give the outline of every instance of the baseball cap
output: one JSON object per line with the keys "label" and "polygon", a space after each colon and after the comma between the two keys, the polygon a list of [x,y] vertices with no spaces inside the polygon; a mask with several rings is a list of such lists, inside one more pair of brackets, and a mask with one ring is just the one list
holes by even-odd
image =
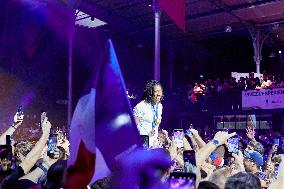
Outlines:
{"label": "baseball cap", "polygon": [[244,157],[252,160],[255,162],[256,162],[257,166],[262,166],[263,164],[263,156],[257,151],[246,151],[245,149],[244,153]]}

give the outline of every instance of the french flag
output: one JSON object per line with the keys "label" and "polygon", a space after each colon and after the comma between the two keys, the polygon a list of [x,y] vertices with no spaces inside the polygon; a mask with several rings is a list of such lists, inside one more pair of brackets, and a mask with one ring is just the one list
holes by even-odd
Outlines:
{"label": "french flag", "polygon": [[85,189],[90,184],[97,180],[109,175],[116,165],[116,161],[139,146],[141,146],[137,129],[128,98],[127,99],[126,89],[111,39],[104,40],[103,38],[98,38],[99,42],[93,44],[99,51],[100,55],[99,58],[93,59],[94,63],[94,70],[91,78],[87,85],[86,90],[79,100],[74,112],[70,128],[70,157],[68,161],[68,165],[64,188],[69,189]]}

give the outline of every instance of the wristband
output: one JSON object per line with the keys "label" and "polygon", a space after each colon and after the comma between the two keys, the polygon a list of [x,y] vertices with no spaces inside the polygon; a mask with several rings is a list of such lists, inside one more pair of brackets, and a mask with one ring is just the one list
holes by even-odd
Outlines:
{"label": "wristband", "polygon": [[42,171],[46,173],[48,171],[46,167],[48,167],[43,163],[36,163],[36,166],[41,169],[44,170]]}
{"label": "wristband", "polygon": [[16,129],[15,124],[10,125],[16,130],[17,128]]}
{"label": "wristband", "polygon": [[215,139],[211,141],[213,142],[212,143],[216,146],[220,145],[219,144],[219,141]]}

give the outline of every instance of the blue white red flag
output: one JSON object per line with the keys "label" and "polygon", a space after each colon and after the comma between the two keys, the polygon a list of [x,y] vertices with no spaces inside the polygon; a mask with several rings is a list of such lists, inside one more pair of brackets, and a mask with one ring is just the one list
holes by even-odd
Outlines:
{"label": "blue white red flag", "polygon": [[70,157],[68,161],[68,165],[65,189],[76,189],[85,188],[91,183],[98,179],[108,176],[114,167],[117,160],[130,151],[131,151],[139,145],[139,138],[132,112],[127,96],[124,82],[113,46],[111,40],[105,40],[95,44],[100,46],[100,58],[93,60],[95,64],[93,74],[88,84],[84,93],[78,102],[74,112],[70,128]]}

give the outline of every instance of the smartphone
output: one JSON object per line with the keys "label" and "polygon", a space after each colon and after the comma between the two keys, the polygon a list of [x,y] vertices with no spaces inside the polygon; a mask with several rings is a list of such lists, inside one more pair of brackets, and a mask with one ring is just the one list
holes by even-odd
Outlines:
{"label": "smartphone", "polygon": [[23,106],[19,105],[17,111],[17,112],[19,115],[23,115]]}
{"label": "smartphone", "polygon": [[191,136],[192,134],[192,133],[188,128],[185,132],[185,134]]}
{"label": "smartphone", "polygon": [[48,145],[47,155],[50,157],[53,157],[54,155],[54,153],[57,147],[57,134],[50,134],[47,145]]}
{"label": "smartphone", "polygon": [[193,173],[175,172],[174,172],[170,174],[169,181],[169,188],[172,189],[195,189],[196,175]]}
{"label": "smartphone", "polygon": [[187,173],[194,173],[195,175],[196,171],[196,167],[197,169],[196,165],[195,152],[194,150],[186,150],[183,152],[184,168],[184,172]]}
{"label": "smartphone", "polygon": [[142,142],[142,144],[144,148],[149,148],[149,136],[147,135],[140,135]]}
{"label": "smartphone", "polygon": [[17,111],[17,119],[19,120],[23,118],[21,117],[24,113],[23,112],[23,106],[19,105]]}
{"label": "smartphone", "polygon": [[238,154],[239,148],[239,144],[238,146],[239,142],[239,138],[237,137],[233,137],[228,139],[228,143],[227,145],[228,151],[229,153],[233,153]]}
{"label": "smartphone", "polygon": [[0,145],[0,173],[6,174],[4,173],[10,173],[12,170],[12,149],[11,145]]}
{"label": "smartphone", "polygon": [[175,147],[182,148],[183,148],[183,138],[184,136],[183,129],[175,129],[173,130],[174,144],[177,146]]}
{"label": "smartphone", "polygon": [[43,125],[43,123],[47,115],[47,112],[46,111],[42,111],[41,113],[40,124],[41,129]]}

